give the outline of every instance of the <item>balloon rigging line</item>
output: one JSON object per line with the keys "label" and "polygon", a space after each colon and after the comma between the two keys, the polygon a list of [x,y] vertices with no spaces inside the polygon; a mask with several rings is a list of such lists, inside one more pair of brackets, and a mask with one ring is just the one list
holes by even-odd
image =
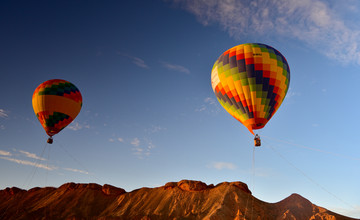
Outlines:
{"label": "balloon rigging line", "polygon": [[[46,169],[45,181],[45,185],[48,185],[48,180],[49,170],[50,157],[51,145],[48,144],[49,148],[48,146],[48,150],[47,161],[46,166],[48,169]],[[50,195],[50,191],[45,193],[45,203],[46,205],[49,200],[51,196]],[[46,208],[48,207],[47,204],[44,208],[44,215],[46,219],[47,217],[47,213],[50,212],[49,209]]]}
{"label": "balloon rigging line", "polygon": [[[252,189],[254,193],[255,191],[255,181],[254,183],[255,175],[255,146],[253,146],[253,150],[252,163]],[[252,200],[251,215],[251,220],[253,215],[254,200],[254,196],[252,196]]]}
{"label": "balloon rigging line", "polygon": [[[44,208],[44,215],[46,220],[48,212],[50,212],[47,203],[49,200],[51,196],[50,195],[50,190],[49,192],[45,191],[45,204],[46,204]],[[46,167],[49,168],[50,157],[50,153],[51,147],[48,143],[47,145],[50,147],[48,147],[48,151],[47,154],[48,152],[47,158]],[[45,186],[49,185],[48,184],[48,181],[49,169],[46,169],[45,182]]]}
{"label": "balloon rigging line", "polygon": [[[252,170],[251,185],[253,186],[249,187],[254,191],[251,192],[254,192],[255,188],[254,184],[255,170],[255,145],[253,148],[252,165]],[[246,205],[245,209],[244,218],[245,220],[246,215],[249,202],[249,198],[251,193],[249,193],[247,197]],[[253,210],[254,197],[252,197],[251,206],[251,210],[250,217],[252,220]]]}
{"label": "balloon rigging line", "polygon": [[263,146],[268,147],[286,162],[300,173],[311,182],[316,185],[320,188],[325,192],[327,192],[327,193],[343,203],[352,208],[355,209],[355,207],[350,204],[334,194],[321,185],[312,178],[299,168],[297,167],[292,163],[284,156],[267,142],[266,142],[267,144]]}
{"label": "balloon rigging line", "polygon": [[[21,188],[25,188],[26,183],[29,178],[29,182],[28,184],[30,185],[36,173],[39,164],[40,159],[38,158],[34,161],[35,165],[32,170],[29,174],[25,179],[21,187]],[[5,210],[2,214],[1,216],[0,214],[0,220],[4,216],[10,207],[10,205],[8,205]],[[43,156],[47,146],[47,144],[46,142],[42,150],[42,152],[40,158],[43,158]],[[20,203],[18,203],[17,209],[17,213],[18,211],[19,213]]]}
{"label": "balloon rigging line", "polygon": [[50,158],[50,153],[51,147],[49,147],[48,150],[48,154],[47,159],[46,166],[48,169],[46,169],[45,184],[46,185],[47,185],[49,170],[49,166]]}
{"label": "balloon rigging line", "polygon": [[337,153],[326,151],[317,148],[305,146],[300,144],[293,143],[288,141],[282,140],[279,139],[266,136],[261,136],[267,138],[271,140],[287,144],[292,145],[297,147],[314,151],[327,154],[334,156],[339,157],[356,161],[360,161],[360,158],[353,157]]}
{"label": "balloon rigging line", "polygon": [[25,180],[22,186],[22,188],[24,188],[26,184],[26,183],[28,179],[28,185],[29,187],[37,171],[38,167],[39,164],[40,166],[40,157],[41,158],[43,158],[45,152],[48,145],[49,144],[45,143],[39,159],[38,157],[36,160],[35,158],[35,164],[33,170],[32,168],[32,172],[30,172],[28,177]]}
{"label": "balloon rigging line", "polygon": [[89,171],[83,164],[67,151],[63,145],[57,140],[57,142],[58,142],[61,149],[71,158],[84,170],[85,170],[86,174],[88,174],[95,178],[97,181],[102,182],[101,180],[92,173],[90,172]]}

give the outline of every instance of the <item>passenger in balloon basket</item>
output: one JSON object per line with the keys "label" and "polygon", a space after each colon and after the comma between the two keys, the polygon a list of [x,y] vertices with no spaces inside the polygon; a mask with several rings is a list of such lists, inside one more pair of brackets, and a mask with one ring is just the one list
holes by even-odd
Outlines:
{"label": "passenger in balloon basket", "polygon": [[261,142],[260,137],[257,133],[254,138],[254,144],[256,147],[260,147],[261,146]]}

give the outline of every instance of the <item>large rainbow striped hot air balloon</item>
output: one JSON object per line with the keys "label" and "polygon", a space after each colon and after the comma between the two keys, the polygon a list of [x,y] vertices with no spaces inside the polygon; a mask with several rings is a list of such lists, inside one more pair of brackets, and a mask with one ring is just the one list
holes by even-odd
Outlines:
{"label": "large rainbow striped hot air balloon", "polygon": [[290,76],[290,71],[289,66],[284,56],[278,51],[272,47],[264,44],[256,43],[248,43],[239,45],[225,51],[216,61],[212,69],[211,80],[213,90],[219,102],[226,110],[231,115],[240,122],[253,134],[255,129],[259,129],[263,128],[279,108],[285,97],[289,88]]}
{"label": "large rainbow striped hot air balloon", "polygon": [[32,98],[32,103],[34,111],[38,119],[45,130],[45,131],[49,136],[48,143],[52,143],[52,136],[56,134],[72,122],[79,113],[81,109],[82,105],[82,97],[80,92],[76,86],[69,82],[61,79],[53,79],[44,82],[37,87],[34,92]]}

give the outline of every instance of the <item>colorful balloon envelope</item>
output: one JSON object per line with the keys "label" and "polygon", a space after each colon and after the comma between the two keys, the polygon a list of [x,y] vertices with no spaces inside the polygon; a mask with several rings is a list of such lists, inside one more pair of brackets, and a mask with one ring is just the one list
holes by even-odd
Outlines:
{"label": "colorful balloon envelope", "polygon": [[32,101],[33,108],[36,115],[41,124],[45,130],[46,133],[51,137],[59,132],[72,122],[80,112],[82,105],[82,97],[80,92],[76,86],[69,82],[65,80],[59,79],[53,79],[44,82],[38,86],[35,90],[33,94]]}
{"label": "colorful balloon envelope", "polygon": [[219,102],[226,110],[231,115],[240,122],[253,134],[253,130],[263,128],[276,112],[282,103],[288,91],[290,79],[290,71],[289,66],[284,56],[278,51],[272,47],[264,44],[254,43],[249,43],[236,46],[224,52],[216,61],[212,69],[211,80],[213,90]]}

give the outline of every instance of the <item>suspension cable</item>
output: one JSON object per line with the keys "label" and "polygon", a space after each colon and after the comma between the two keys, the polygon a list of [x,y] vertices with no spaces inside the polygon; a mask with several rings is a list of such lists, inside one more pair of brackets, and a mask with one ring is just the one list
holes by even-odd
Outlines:
{"label": "suspension cable", "polygon": [[265,147],[269,147],[270,149],[287,163],[291,166],[301,174],[307,179],[314,184],[320,188],[325,192],[337,199],[337,200],[350,207],[354,209],[357,209],[349,203],[345,201],[333,193],[328,190],[323,186],[317,182],[312,178],[304,172],[304,171],[297,167],[292,163],[284,156],[272,146],[267,142],[266,143]]}
{"label": "suspension cable", "polygon": [[[252,173],[251,180],[251,188],[253,193],[255,189],[254,179],[255,177],[255,146],[253,146],[252,158],[251,173]],[[251,207],[250,218],[251,220],[253,215],[254,199],[254,195],[253,197],[252,193],[249,193],[247,197],[246,205],[245,210],[244,216],[244,220],[246,219],[247,209],[248,211],[249,199],[251,195]]]}
{"label": "suspension cable", "polygon": [[312,147],[309,147],[304,145],[293,143],[285,140],[277,139],[279,138],[274,138],[266,136],[262,136],[270,140],[280,142],[278,143],[283,143],[294,146],[318,152],[327,154],[338,157],[352,160],[356,161],[360,161],[360,158],[341,154],[328,151],[327,151],[320,149]]}
{"label": "suspension cable", "polygon": [[[29,173],[22,186],[22,188],[25,188],[26,184],[27,186],[31,186],[30,185],[36,173],[38,168],[39,168],[41,158],[40,160],[41,157],[42,159],[44,155],[47,147],[49,146],[47,145],[49,144],[45,143],[39,158],[38,158],[35,159],[32,171]],[[27,184],[25,183],[28,182]]]}
{"label": "suspension cable", "polygon": [[95,178],[97,181],[102,182],[104,182],[98,178],[98,177],[94,175],[94,173],[89,172],[89,171],[82,163],[66,150],[64,146],[59,142],[57,141],[59,144],[61,149],[71,158],[86,172],[83,173],[88,174]]}

